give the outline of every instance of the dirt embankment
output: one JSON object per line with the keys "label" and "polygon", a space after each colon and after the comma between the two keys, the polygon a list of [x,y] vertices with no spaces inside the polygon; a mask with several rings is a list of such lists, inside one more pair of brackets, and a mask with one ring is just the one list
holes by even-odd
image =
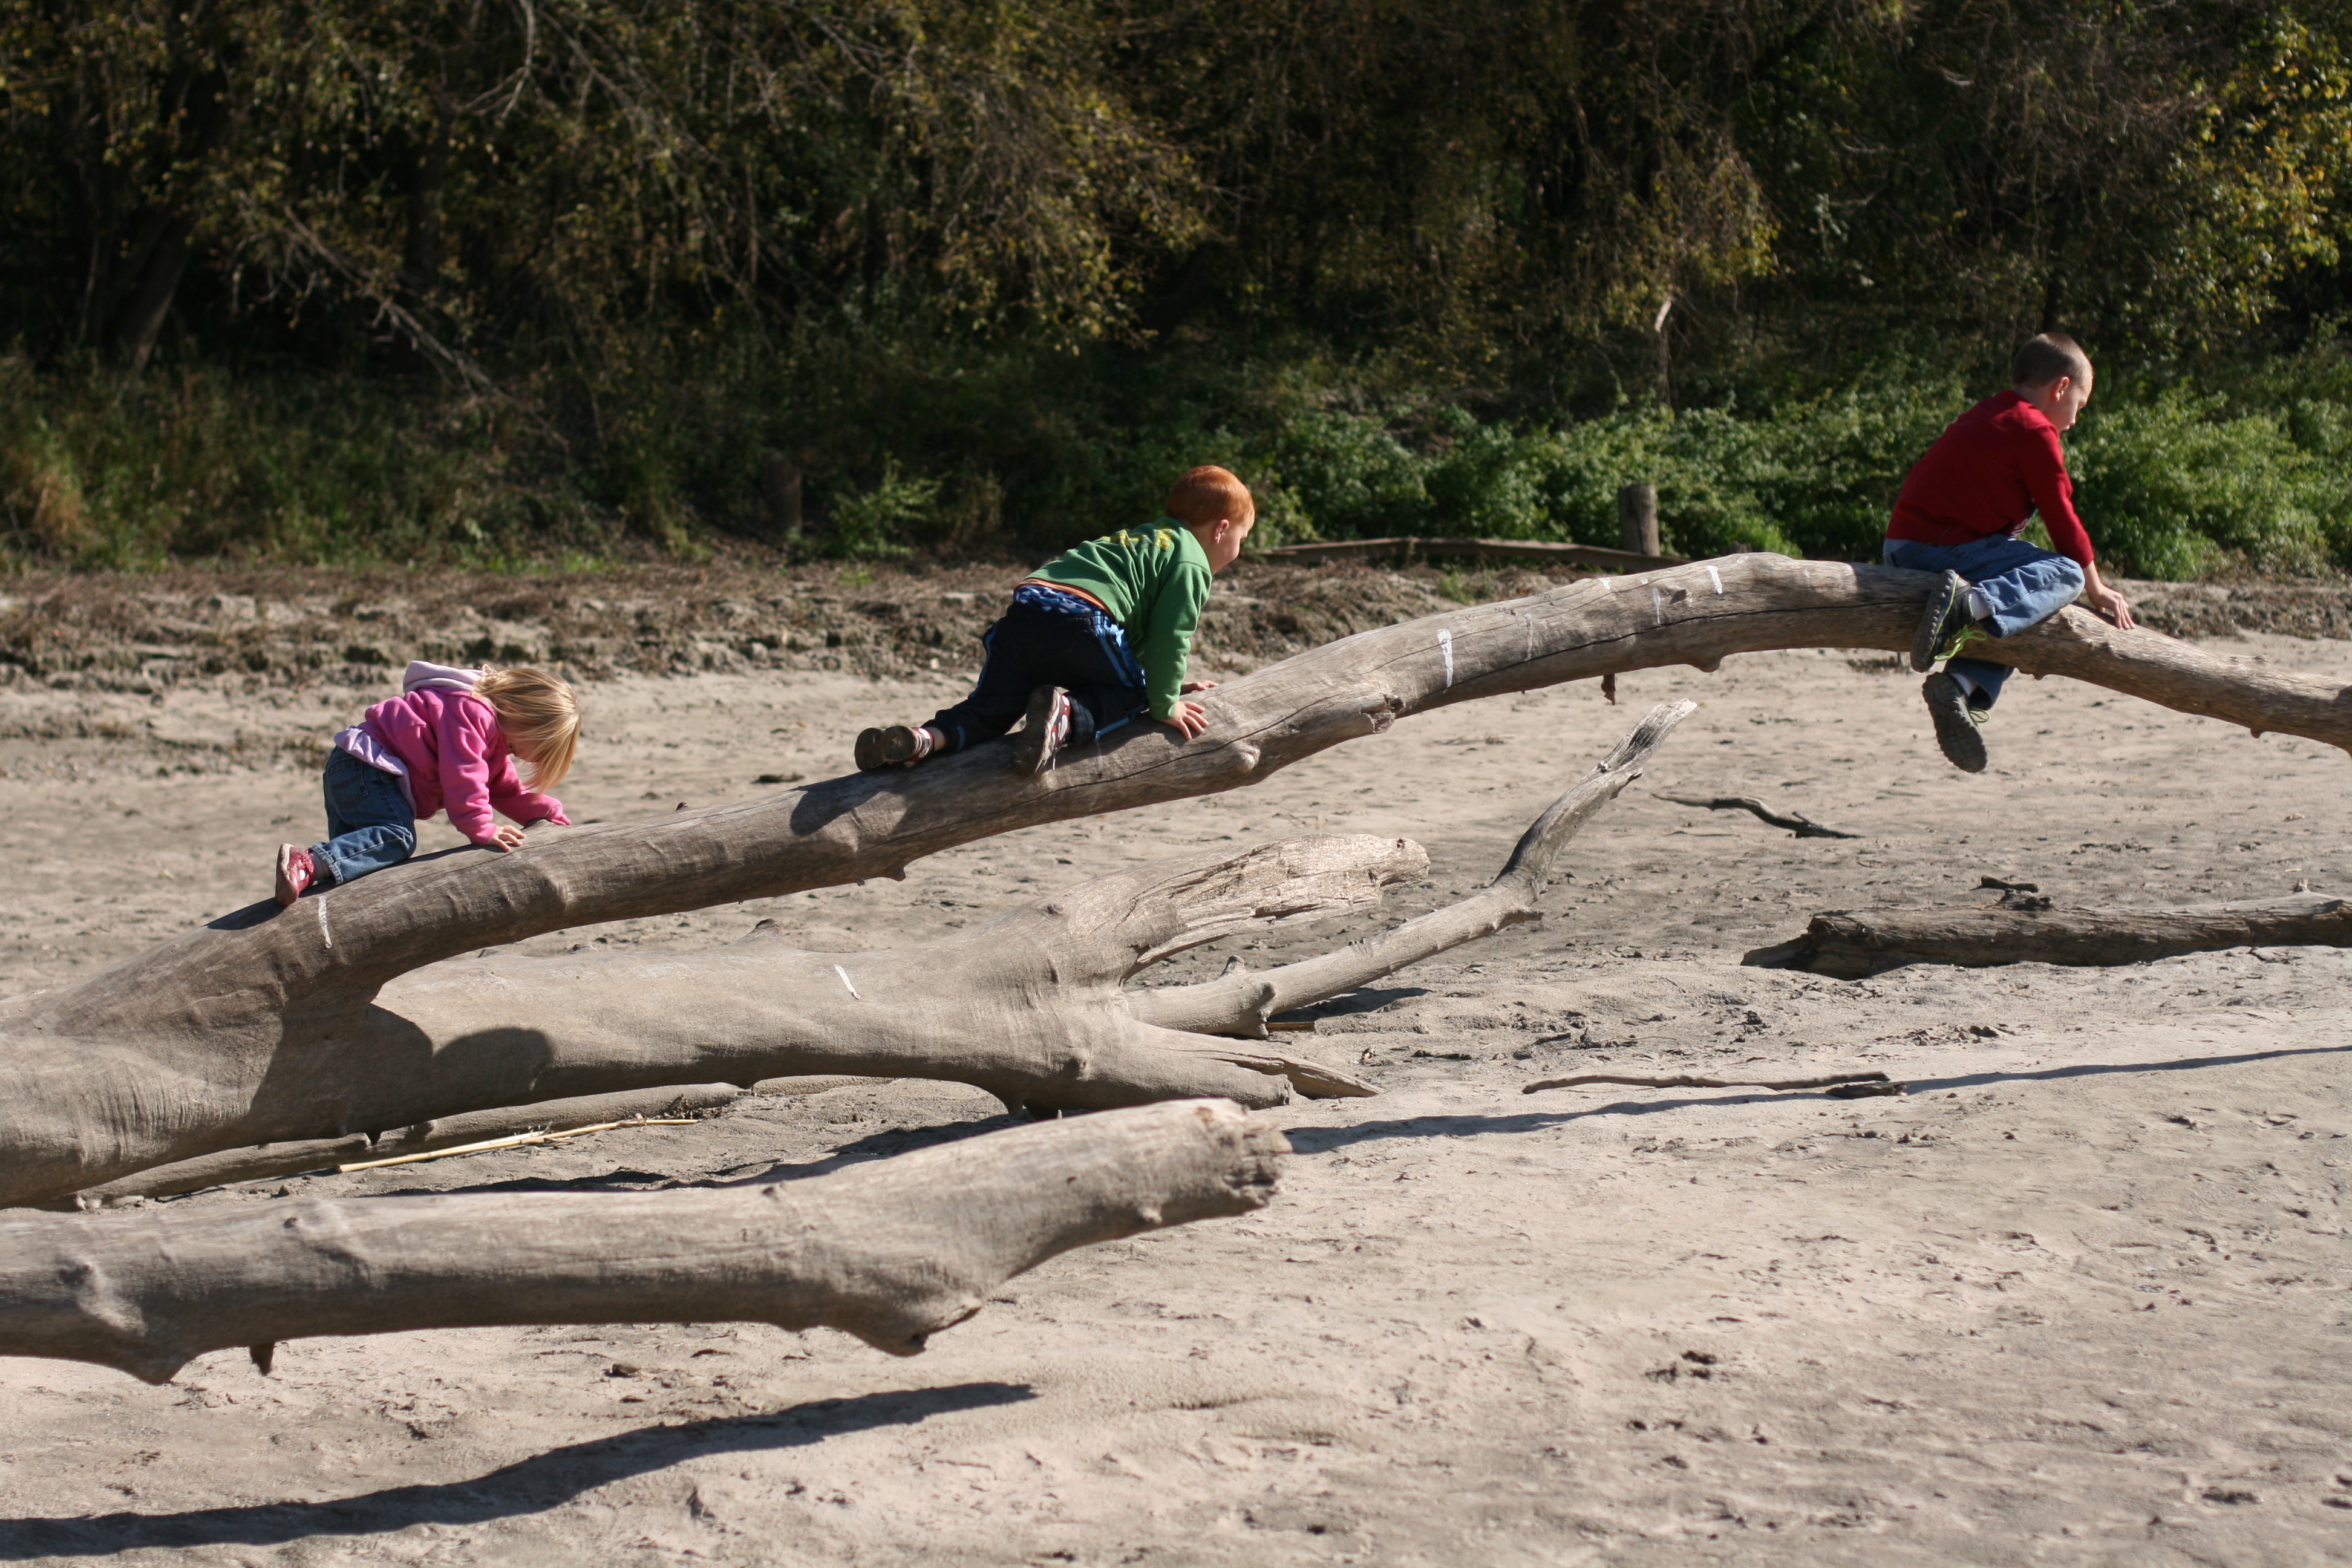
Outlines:
{"label": "dirt embankment", "polygon": [[[0,595],[0,684],[149,694],[196,683],[233,691],[315,685],[376,686],[409,658],[556,666],[575,679],[800,668],[896,677],[977,664],[977,640],[999,612],[1019,569],[1006,563],[927,569],[805,567],[786,571],[634,568],[560,576],[348,574],[321,571],[236,574],[191,570],[150,576],[113,574],[18,578]],[[1553,579],[1524,571],[1450,578],[1430,570],[1244,566],[1219,586],[1199,647],[1209,661],[1244,666],[1460,602],[1540,591]]]}
{"label": "dirt embankment", "polygon": [[[961,675],[977,667],[982,635],[1022,569],[1006,562],[949,566],[635,567],[557,575],[182,570],[164,574],[23,575],[0,591],[0,690],[58,694],[0,719],[0,742],[130,739],[120,698],[198,691],[220,699],[387,691],[407,660],[541,665],[584,682],[621,676],[836,672],[887,679]],[[1195,648],[1199,668],[1237,673],[1341,637],[1465,604],[1539,593],[1564,578],[1528,570],[1243,563],[1218,585]],[[2145,625],[2184,637],[2232,637],[2246,631],[2352,637],[2352,583],[2305,581],[2238,585],[2127,584]],[[200,732],[178,748],[184,769],[250,763],[279,745],[239,731],[214,742]],[[304,738],[285,761],[310,763],[316,742]]]}

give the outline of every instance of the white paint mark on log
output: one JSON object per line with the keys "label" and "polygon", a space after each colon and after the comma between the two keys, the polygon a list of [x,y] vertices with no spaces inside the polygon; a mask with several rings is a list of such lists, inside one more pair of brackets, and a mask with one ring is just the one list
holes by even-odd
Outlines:
{"label": "white paint mark on log", "polygon": [[1440,629],[1437,635],[1438,647],[1444,661],[1444,685],[1449,689],[1454,682],[1454,662],[1452,633],[1450,629]]}
{"label": "white paint mark on log", "polygon": [[1653,600],[1654,625],[1663,626],[1664,622],[1663,606],[1664,601],[1662,591],[1656,585],[1652,585],[1650,589]]}
{"label": "white paint mark on log", "polygon": [[1716,595],[1721,596],[1725,591],[1718,571],[1713,564],[1708,564],[1706,568],[1713,584]]}
{"label": "white paint mark on log", "polygon": [[862,995],[859,994],[842,965],[835,963],[832,967],[854,999],[863,1000]]}
{"label": "white paint mark on log", "polygon": [[319,923],[320,928],[323,942],[327,947],[331,948],[332,942],[326,904],[322,896],[316,900]]}

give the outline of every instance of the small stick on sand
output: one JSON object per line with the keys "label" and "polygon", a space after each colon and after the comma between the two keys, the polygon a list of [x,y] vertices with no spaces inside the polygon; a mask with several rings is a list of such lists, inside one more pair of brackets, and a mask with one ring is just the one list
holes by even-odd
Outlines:
{"label": "small stick on sand", "polygon": [[1612,1084],[1653,1088],[1759,1088],[1779,1090],[1811,1089],[1851,1085],[1886,1084],[1891,1088],[1877,1092],[1902,1092],[1883,1072],[1865,1072],[1801,1079],[1774,1080],[1730,1080],[1697,1076],[1642,1076],[1600,1073],[1538,1081],[1523,1086],[1522,1093],[1594,1084]]}
{"label": "small stick on sand", "polygon": [[1746,810],[1769,825],[1788,829],[1799,837],[1860,838],[1861,835],[1834,829],[1814,822],[1801,814],[1778,815],[1755,797],[1685,797],[1659,792],[1658,798],[1675,804],[1713,810]]}
{"label": "small stick on sand", "polygon": [[338,1174],[531,1144],[565,1140],[588,1133],[626,1127],[696,1124],[699,1118],[635,1118],[558,1131],[539,1130],[436,1150],[336,1165]]}

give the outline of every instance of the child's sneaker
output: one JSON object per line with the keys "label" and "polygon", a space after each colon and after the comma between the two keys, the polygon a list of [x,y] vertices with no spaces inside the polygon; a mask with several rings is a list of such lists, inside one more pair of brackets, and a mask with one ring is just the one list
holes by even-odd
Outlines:
{"label": "child's sneaker", "polygon": [[1067,692],[1060,687],[1042,686],[1034,689],[1026,710],[1024,728],[1015,739],[1014,771],[1023,776],[1034,776],[1046,770],[1068,736],[1072,706]]}
{"label": "child's sneaker", "polygon": [[928,756],[933,749],[933,736],[927,726],[895,725],[878,728],[869,728],[861,732],[855,744],[855,762],[860,771],[876,771],[886,768],[911,765]]}
{"label": "child's sneaker", "polygon": [[1927,672],[1940,659],[1950,656],[1940,651],[1970,626],[1968,612],[1969,584],[1957,573],[1948,570],[1930,593],[1910,651],[1910,661],[1915,672]]}
{"label": "child's sneaker", "polygon": [[1939,747],[1952,765],[1971,773],[1983,771],[1988,764],[1988,752],[1979,729],[1986,720],[1986,711],[1972,705],[1958,682],[1948,674],[1939,672],[1927,677],[1921,692],[1932,717]]}
{"label": "child's sneaker", "polygon": [[278,853],[275,899],[279,906],[289,906],[318,879],[318,869],[313,858],[306,848],[289,844],[282,844]]}

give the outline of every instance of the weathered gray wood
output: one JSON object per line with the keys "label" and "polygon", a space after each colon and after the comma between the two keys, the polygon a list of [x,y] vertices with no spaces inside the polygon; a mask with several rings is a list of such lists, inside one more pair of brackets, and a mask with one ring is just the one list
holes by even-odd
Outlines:
{"label": "weathered gray wood", "polygon": [[[70,986],[0,1002],[0,1203],[54,1197],[152,1165],[244,1143],[382,1129],[499,1104],[729,1076],[617,1053],[565,1053],[544,1032],[565,1019],[562,1004],[475,1025],[444,1015],[428,1032],[399,1013],[387,983],[426,965],[551,931],[900,873],[909,860],[968,840],[1033,825],[1244,786],[1304,757],[1436,706],[1669,663],[1713,668],[1727,654],[1786,647],[1906,649],[1931,577],[1889,569],[1745,554],[1632,576],[1587,579],[1528,598],[1450,612],[1328,644],[1203,694],[1212,730],[1196,742],[1149,725],[1032,779],[1011,775],[1000,744],[905,771],[859,775],[636,822],[536,833],[521,853],[431,856],[281,910],[257,904]],[[2335,685],[2205,653],[2148,631],[2120,632],[2075,609],[1976,652],[2032,671],[2065,674],[2247,726],[2352,745],[2352,701]],[[1259,1068],[1176,1043],[1081,1030],[1049,1049],[962,1038],[933,1076],[973,1078],[961,1063],[1045,1104],[1066,1083],[1106,1093],[1105,1063],[1147,1069],[1125,1093],[1218,1093]],[[902,1071],[904,1060],[854,1068],[780,1051],[761,1068],[748,1019],[730,1019],[725,1055],[759,1072]],[[453,963],[427,984],[448,995],[500,959]],[[1064,1019],[1022,1010],[1022,1033],[1051,1033]],[[661,1021],[673,1033],[688,1022],[673,999]]]}
{"label": "weathered gray wood", "polygon": [[1267,1019],[1280,1013],[1346,993],[1413,963],[1517,923],[1541,918],[1540,900],[1552,864],[1560,850],[1591,816],[1640,776],[1651,755],[1696,704],[1682,701],[1656,706],[1612,753],[1529,826],[1493,882],[1475,894],[1396,927],[1313,958],[1255,973],[1236,963],[1211,983],[1130,993],[1132,1008],[1138,1017],[1170,1028],[1265,1038]]}
{"label": "weathered gray wood", "polygon": [[2141,963],[2179,954],[2247,946],[2352,946],[2352,901],[2309,893],[2276,900],[2166,909],[2095,910],[1988,906],[1909,910],[1833,911],[1815,915],[1802,938],[1748,954],[1747,962],[1759,966],[1796,968],[1839,978],[1859,978],[1913,963],[1982,967],[2029,962],[2074,966],[2108,966]]}
{"label": "weathered gray wood", "polygon": [[698,1084],[583,1097],[495,1109],[417,1123],[373,1137],[357,1132],[341,1138],[299,1141],[226,1150],[193,1160],[152,1168],[74,1195],[85,1206],[100,1206],[129,1198],[175,1195],[234,1183],[317,1171],[347,1163],[429,1152],[533,1130],[562,1131],[643,1117],[686,1114],[719,1109],[741,1097],[747,1090],[731,1084]]}
{"label": "weathered gray wood", "polygon": [[486,1194],[152,1208],[116,1214],[0,1215],[0,1353],[93,1362],[162,1384],[199,1353],[246,1344],[264,1365],[283,1339],[508,1324],[751,1321],[793,1330],[835,1327],[894,1355],[920,1352],[929,1335],[974,1315],[1001,1282],[1073,1247],[1263,1206],[1271,1196],[1286,1140],[1224,1103],[1190,1100],[1004,1131],[798,1182],[714,1191],[644,1194]]}
{"label": "weathered gray wood", "polygon": [[1660,554],[1657,490],[1654,483],[1637,481],[1620,486],[1616,496],[1622,549],[1627,552],[1654,558]]}

